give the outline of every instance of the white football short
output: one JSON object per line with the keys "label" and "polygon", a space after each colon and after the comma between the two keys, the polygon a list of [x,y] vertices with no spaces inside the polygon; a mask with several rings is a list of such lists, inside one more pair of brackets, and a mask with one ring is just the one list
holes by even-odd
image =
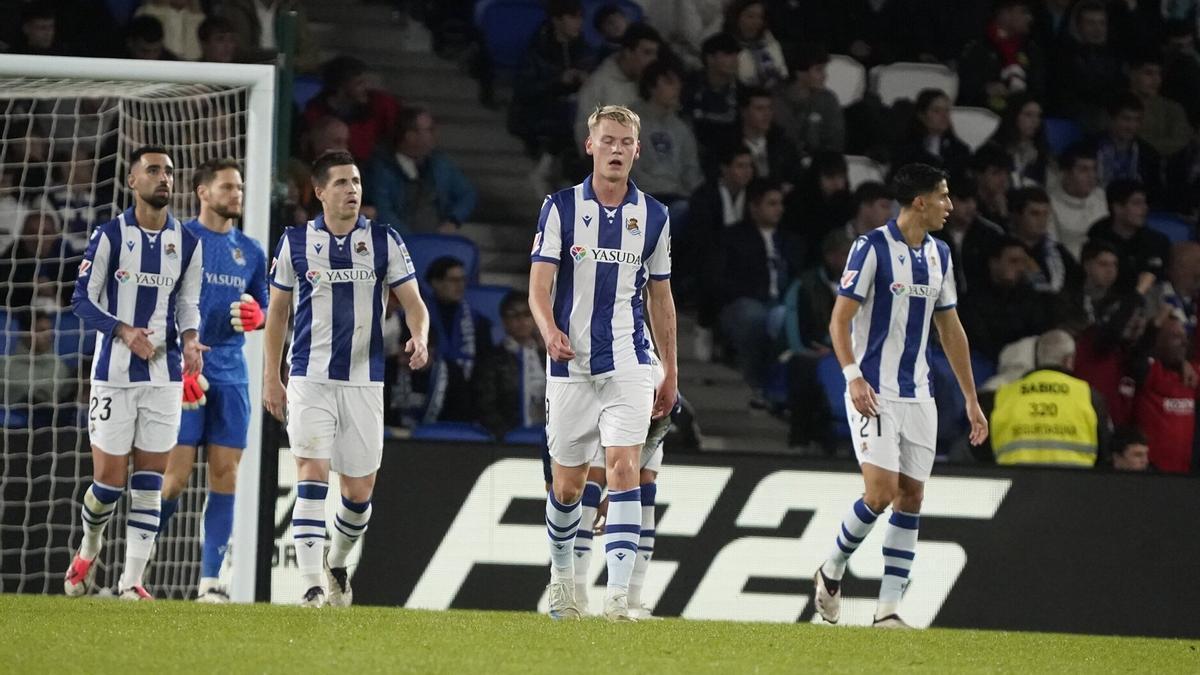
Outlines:
{"label": "white football short", "polygon": [[90,443],[109,455],[128,455],[132,448],[154,453],[168,452],[175,446],[181,419],[182,385],[178,383],[164,386],[147,386],[113,387],[100,381],[91,385],[88,413]]}
{"label": "white football short", "polygon": [[301,459],[330,459],[332,471],[351,477],[363,477],[376,472],[380,467],[382,455],[384,411],[382,386],[357,386],[323,382],[313,382],[292,378],[287,385],[288,435],[292,453]]}
{"label": "white football short", "polygon": [[878,417],[866,417],[857,412],[848,394],[845,398],[847,417],[856,456],[860,464],[869,463],[889,471],[901,473],[921,482],[927,481],[931,473],[936,453],[937,423],[937,410],[934,400],[901,401],[878,398]]}
{"label": "white football short", "polygon": [[588,463],[600,448],[642,445],[646,439],[653,403],[654,393],[650,370],[645,368],[616,374],[603,379],[583,381],[548,381],[546,391],[547,433],[550,457],[561,466],[572,467]]}

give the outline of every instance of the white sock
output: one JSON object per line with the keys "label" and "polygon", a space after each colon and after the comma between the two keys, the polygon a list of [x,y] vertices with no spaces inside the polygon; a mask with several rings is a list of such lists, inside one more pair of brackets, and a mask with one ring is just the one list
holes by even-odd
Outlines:
{"label": "white sock", "polygon": [[547,498],[545,510],[548,540],[550,545],[552,579],[570,579],[574,584],[573,550],[576,536],[582,517],[582,499],[572,504],[566,505],[559,503],[551,489]]}
{"label": "white sock", "polygon": [[159,529],[160,517],[161,494],[163,474],[151,471],[136,471],[130,478],[130,504],[126,527],[126,540],[125,563],[119,585],[121,590],[143,585],[143,574]]}
{"label": "white sock", "polygon": [[636,487],[630,490],[620,491],[610,490],[608,512],[605,528],[605,543],[608,573],[608,597],[627,593],[637,555],[640,531],[641,511],[640,488]]}
{"label": "white sock", "polygon": [[629,603],[631,607],[641,604],[641,594],[646,574],[653,556],[655,537],[655,519],[656,483],[652,482],[640,486],[641,516],[640,534],[638,548],[638,553],[630,580],[629,587]]}
{"label": "white sock", "polygon": [[328,483],[323,481],[300,481],[297,485],[297,497],[292,516],[293,539],[295,543],[297,562],[305,590],[317,586],[324,588],[323,560],[325,537],[325,501],[328,491]]}
{"label": "white sock", "polygon": [[824,575],[830,579],[837,581],[842,579],[848,560],[862,541],[870,532],[873,528],[879,515],[871,510],[860,497],[854,504],[850,512],[845,516],[836,539],[836,545],[830,556],[821,568]]}
{"label": "white sock", "polygon": [[84,534],[79,551],[80,556],[88,560],[94,560],[102,549],[104,532],[124,488],[108,486],[97,481],[90,486],[83,497],[82,520],[84,527]]}
{"label": "white sock", "polygon": [[919,527],[919,514],[907,513],[894,510],[886,526],[883,545],[884,569],[878,605],[875,618],[881,618],[897,612],[903,593],[909,582],[909,576],[914,559]]}
{"label": "white sock", "polygon": [[331,546],[327,557],[330,568],[345,567],[347,557],[361,536],[366,530],[372,511],[371,502],[355,503],[343,496],[335,520],[331,535]]}
{"label": "white sock", "polygon": [[577,591],[581,588],[586,589],[589,583],[589,574],[594,542],[594,536],[592,530],[601,498],[602,488],[598,483],[589,481],[586,485],[583,495],[580,525],[577,531],[574,546],[574,569],[575,583]]}

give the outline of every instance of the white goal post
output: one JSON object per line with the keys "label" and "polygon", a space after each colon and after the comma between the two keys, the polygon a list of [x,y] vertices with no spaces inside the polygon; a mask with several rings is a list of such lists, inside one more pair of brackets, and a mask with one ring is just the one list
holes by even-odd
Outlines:
{"label": "white goal post", "polygon": [[[261,243],[270,257],[270,210],[275,114],[276,68],[269,65],[253,65],[5,55],[0,56],[0,112],[4,99],[47,98],[38,89],[57,86],[57,93],[82,98],[93,96],[122,99],[125,83],[156,84],[190,87],[192,98],[203,97],[204,87],[239,88],[245,91],[245,109],[236,111],[239,120],[244,117],[244,155],[236,158],[243,161],[245,184],[243,231]],[[261,377],[263,359],[261,331],[247,336],[247,355],[250,377],[251,421],[247,447],[239,468],[232,547],[233,581],[231,592],[233,600],[248,602],[255,598],[258,509],[273,508],[273,495],[260,506],[259,489],[262,432]],[[190,190],[190,182],[178,181],[175,194]],[[195,213],[176,213],[184,221]],[[115,184],[124,185],[119,173]],[[118,167],[125,158],[118,157]]]}

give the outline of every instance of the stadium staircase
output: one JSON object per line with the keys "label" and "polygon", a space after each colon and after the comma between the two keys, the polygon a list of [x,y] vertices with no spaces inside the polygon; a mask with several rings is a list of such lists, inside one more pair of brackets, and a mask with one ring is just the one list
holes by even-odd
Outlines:
{"label": "stadium staircase", "polygon": [[[528,254],[542,197],[533,193],[528,177],[534,165],[524,153],[522,143],[506,131],[504,110],[490,110],[478,102],[478,86],[459,64],[432,54],[430,36],[423,26],[411,21],[404,25],[393,20],[391,3],[365,3],[354,0],[305,0],[312,32],[326,58],[339,54],[354,56],[367,62],[384,87],[407,102],[427,104],[437,120],[440,147],[452,156],[476,187],[480,201],[472,221],[464,225],[462,233],[478,243],[482,256],[482,283],[527,288]],[[695,407],[705,450],[787,453],[786,425],[764,411],[749,409],[747,391],[736,372],[725,366],[695,360],[691,340],[695,328],[694,317],[679,316],[681,388]],[[500,100],[507,100],[504,84],[499,85]]]}

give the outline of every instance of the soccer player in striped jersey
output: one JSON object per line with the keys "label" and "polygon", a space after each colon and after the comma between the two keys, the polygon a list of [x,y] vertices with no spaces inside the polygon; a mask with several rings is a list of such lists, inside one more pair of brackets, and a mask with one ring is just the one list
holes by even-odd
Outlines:
{"label": "soccer player in striped jersey", "polygon": [[883,542],[884,572],[873,625],[880,627],[908,628],[897,612],[915,556],[923,488],[930,475],[936,452],[937,415],[926,353],[931,317],[965,399],[971,444],[983,443],[988,433],[987,421],[979,406],[974,385],[967,338],[955,309],[957,300],[950,251],[945,243],[929,235],[943,227],[952,208],[945,171],[922,164],[902,166],[894,176],[894,191],[901,207],[897,219],[856,239],[840,283],[829,329],[847,383],[846,406],[856,454],[864,477],[865,493],[845,516],[830,556],[814,575],[816,609],[826,621],[836,624],[840,615],[841,582],[849,558],[888,506],[892,507]]}
{"label": "soccer player in striped jersey", "polygon": [[160,533],[178,508],[179,498],[194,465],[198,446],[204,445],[208,468],[208,491],[205,502],[203,526],[204,536],[197,601],[208,603],[228,602],[228,590],[217,581],[232,530],[237,467],[248,438],[250,415],[248,370],[243,350],[245,342],[244,333],[260,328],[264,320],[262,308],[267,306],[266,255],[261,245],[234,227],[234,221],[242,215],[243,181],[238,163],[232,157],[205,161],[193,171],[193,189],[200,203],[199,217],[183,226],[203,243],[203,278],[200,299],[202,321],[201,340],[213,350],[205,363],[204,373],[184,377],[183,411],[177,446],[172,450],[164,478]]}
{"label": "soccer player in striped jersey", "polygon": [[[174,163],[164,147],[146,146],[131,153],[127,183],[134,196],[134,206],[94,231],[80,267],[72,307],[87,328],[100,332],[92,365],[89,416],[94,481],[83,496],[84,538],[65,575],[64,590],[69,597],[86,594],[94,574],[94,561],[102,547],[104,530],[128,481],[130,493],[124,565],[118,588],[121,599],[152,600],[141,579],[159,528],[161,489],[169,452],[175,444],[180,419],[182,377],[202,372],[206,347],[199,339],[202,244],[167,211],[174,183]],[[129,453],[133,452],[133,474],[128,476]]]}
{"label": "soccer player in striped jersey", "polygon": [[[309,607],[333,606],[349,606],[353,597],[345,560],[367,526],[383,442],[384,321],[389,294],[399,299],[411,336],[405,347],[413,370],[426,366],[429,315],[420,295],[411,260],[399,235],[390,226],[373,223],[360,215],[362,193],[361,176],[349,152],[328,152],[314,161],[312,173],[315,194],[322,204],[323,214],[305,225],[288,229],[281,238],[268,277],[272,288],[265,333],[264,405],[273,416],[285,422],[298,470],[297,497],[291,518],[297,561],[306,589],[301,602]],[[340,474],[341,502],[336,514],[327,558],[322,561],[326,533],[325,508],[330,468]],[[280,376],[283,341],[293,306],[296,310],[286,390]]]}
{"label": "soccer player in striped jersey", "polygon": [[[667,208],[628,180],[639,153],[639,117],[621,106],[604,106],[591,113],[585,149],[593,158],[594,171],[582,183],[548,196],[542,207],[531,256],[530,307],[547,348],[547,433],[552,465],[552,485],[545,509],[551,556],[550,617],[576,619],[580,616],[574,595],[573,550],[590,459],[597,444],[604,448],[610,506],[606,526],[607,589],[604,612],[611,621],[633,620],[628,604],[629,586],[638,552],[642,506],[639,485],[639,456],[651,419],[668,415],[676,400],[677,384],[675,311],[670,284],[670,228]],[[649,368],[657,361],[646,335],[643,292],[648,291],[650,318],[666,377],[656,393]]]}

